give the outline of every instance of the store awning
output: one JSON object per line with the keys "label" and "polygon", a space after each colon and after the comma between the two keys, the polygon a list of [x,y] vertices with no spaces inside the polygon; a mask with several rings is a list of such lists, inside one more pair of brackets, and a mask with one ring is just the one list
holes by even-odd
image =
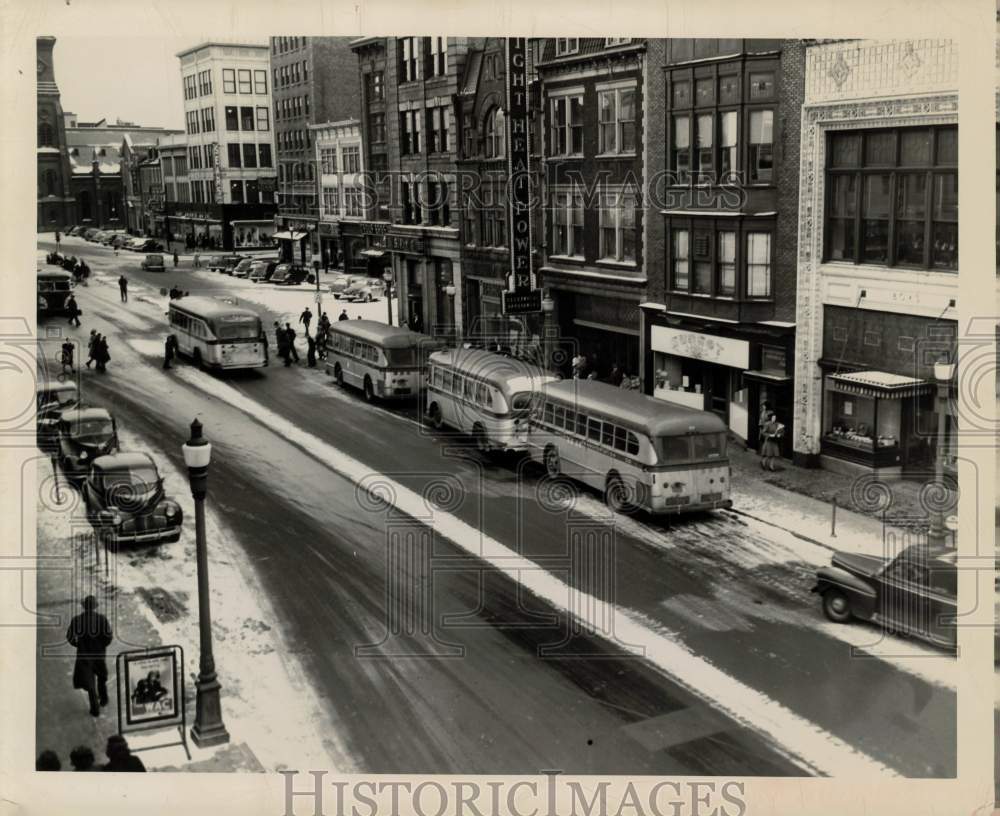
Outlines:
{"label": "store awning", "polygon": [[929,393],[933,387],[932,383],[924,380],[886,372],[869,370],[850,373],[831,374],[830,379],[839,391],[869,398],[898,399]]}
{"label": "store awning", "polygon": [[775,385],[786,385],[792,382],[792,378],[788,375],[764,371],[743,371],[743,379]]}
{"label": "store awning", "polygon": [[381,258],[385,256],[385,251],[377,249],[366,249],[358,253],[362,256],[372,258]]}
{"label": "store awning", "polygon": [[287,232],[282,232],[274,233],[272,237],[279,240],[286,240],[297,241],[306,237],[308,233],[302,232]]}

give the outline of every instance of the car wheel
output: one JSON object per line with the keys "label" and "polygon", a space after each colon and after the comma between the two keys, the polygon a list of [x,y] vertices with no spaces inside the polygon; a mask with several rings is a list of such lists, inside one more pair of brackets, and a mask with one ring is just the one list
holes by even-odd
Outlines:
{"label": "car wheel", "polygon": [[334,371],[334,376],[338,386],[342,388],[344,387],[343,371],[340,364],[336,364]]}
{"label": "car wheel", "polygon": [[615,513],[627,514],[634,512],[635,506],[630,492],[620,476],[613,474],[607,479],[605,490],[605,501],[608,507]]}
{"label": "car wheel", "polygon": [[829,589],[823,594],[822,605],[824,613],[829,620],[836,623],[844,623],[850,620],[852,615],[848,598],[842,591],[835,589]]}
{"label": "car wheel", "polygon": [[200,349],[195,348],[192,355],[193,362],[196,367],[200,370],[204,371],[204,365]]}
{"label": "car wheel", "polygon": [[544,459],[544,463],[547,474],[552,478],[558,477],[561,472],[561,466],[559,454],[557,449],[553,444],[545,449]]}
{"label": "car wheel", "polygon": [[441,430],[444,424],[442,412],[438,403],[433,402],[428,410],[428,419],[433,428],[437,430]]}
{"label": "car wheel", "polygon": [[473,428],[473,437],[478,452],[482,454],[487,455],[491,453],[491,449],[488,437],[483,426],[477,423]]}
{"label": "car wheel", "polygon": [[373,402],[375,398],[375,394],[370,376],[366,376],[364,382],[364,397],[367,402]]}
{"label": "car wheel", "polygon": [[366,297],[366,302],[370,303],[373,299],[371,293],[368,293]]}

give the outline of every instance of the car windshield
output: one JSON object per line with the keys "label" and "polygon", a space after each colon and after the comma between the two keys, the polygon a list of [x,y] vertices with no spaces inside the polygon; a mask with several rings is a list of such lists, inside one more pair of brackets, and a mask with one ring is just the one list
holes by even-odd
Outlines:
{"label": "car windshield", "polygon": [[217,333],[218,339],[251,339],[259,337],[260,333],[257,320],[252,319],[229,322],[220,322]]}
{"label": "car windshield", "polygon": [[140,466],[133,468],[120,468],[104,473],[103,478],[103,485],[108,495],[108,501],[119,506],[125,507],[131,503],[140,502],[148,498],[160,489],[161,481],[155,468],[147,466]]}
{"label": "car windshield", "polygon": [[69,422],[67,423],[69,432],[74,438],[98,438],[110,436],[113,432],[113,425],[110,418],[96,418]]}
{"label": "car windshield", "polygon": [[278,278],[287,275],[290,270],[290,266],[286,264],[283,264],[276,267],[272,277]]}

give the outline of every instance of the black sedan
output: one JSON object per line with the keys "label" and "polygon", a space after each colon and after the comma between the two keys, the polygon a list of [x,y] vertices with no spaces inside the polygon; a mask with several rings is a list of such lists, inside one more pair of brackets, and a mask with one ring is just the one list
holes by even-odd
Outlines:
{"label": "black sedan", "polygon": [[164,248],[162,243],[150,238],[138,241],[134,240],[127,246],[129,250],[141,253],[163,252]]}
{"label": "black sedan", "polygon": [[300,265],[288,263],[281,263],[276,267],[271,276],[270,282],[279,285],[298,285],[309,279],[310,274],[306,268]]}
{"label": "black sedan", "polygon": [[95,460],[87,477],[82,486],[88,520],[97,532],[105,535],[106,546],[115,547],[121,544],[155,544],[179,541],[182,521],[181,508],[177,503],[164,495],[163,484],[155,463],[149,455],[141,452],[127,452],[102,456]]}
{"label": "black sedan", "polygon": [[58,453],[60,465],[68,478],[75,480],[85,477],[93,461],[118,449],[119,445],[115,420],[106,409],[97,407],[88,407],[64,411],[60,418],[58,428]]}
{"label": "black sedan", "polygon": [[951,651],[956,645],[957,550],[921,544],[911,544],[894,558],[839,552],[833,556],[832,565],[818,569],[817,582],[812,591],[821,595],[823,612],[832,622],[843,623],[856,619],[872,622],[889,632],[916,637]]}

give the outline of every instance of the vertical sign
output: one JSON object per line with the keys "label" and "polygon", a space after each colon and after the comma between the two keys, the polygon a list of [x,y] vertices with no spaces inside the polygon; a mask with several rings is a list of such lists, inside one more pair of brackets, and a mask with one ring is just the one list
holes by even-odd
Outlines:
{"label": "vertical sign", "polygon": [[214,178],[215,190],[215,203],[220,204],[224,203],[224,196],[222,174],[220,156],[220,147],[218,142],[212,144]]}
{"label": "vertical sign", "polygon": [[507,61],[507,133],[509,182],[508,187],[511,267],[502,300],[504,314],[537,311],[541,308],[540,292],[535,288],[535,277],[532,269],[531,242],[531,191],[529,167],[528,100],[526,55],[527,38],[506,38]]}

